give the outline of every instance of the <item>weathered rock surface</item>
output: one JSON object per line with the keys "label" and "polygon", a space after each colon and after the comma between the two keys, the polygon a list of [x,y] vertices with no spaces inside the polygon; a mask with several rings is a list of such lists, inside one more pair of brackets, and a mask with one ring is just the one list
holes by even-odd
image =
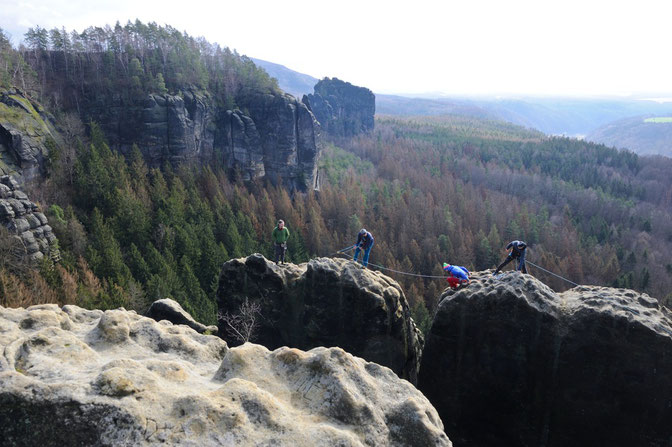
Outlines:
{"label": "weathered rock surface", "polygon": [[36,103],[27,98],[22,92],[16,89],[11,89],[4,91],[0,91],[0,175],[22,175],[28,180],[38,175],[49,152],[49,144],[55,144],[59,138],[53,124],[53,118]]}
{"label": "weathered rock surface", "polygon": [[167,163],[175,165],[183,162],[220,163],[237,172],[245,179],[268,178],[275,181],[281,178],[291,187],[302,190],[318,187],[317,166],[321,147],[320,126],[308,107],[289,94],[277,93],[241,92],[238,101],[245,110],[235,109],[231,110],[217,104],[209,94],[193,90],[186,89],[176,94],[151,94],[143,101],[125,102],[119,97],[99,97],[83,106],[84,119],[99,122],[112,147],[124,153],[130,152],[133,144],[138,144],[149,165],[159,167]]}
{"label": "weathered rock surface", "polygon": [[328,134],[339,137],[350,137],[373,130],[374,126],[375,104],[375,96],[368,88],[358,87],[335,78],[323,78],[314,87],[314,94],[304,95],[304,102],[309,103],[312,111],[317,119]]}
{"label": "weathered rock surface", "polygon": [[104,312],[86,310],[73,306],[40,305],[24,309],[0,308],[0,435],[3,445],[61,446],[66,445],[133,446],[141,445],[238,446],[276,445],[281,446],[450,446],[437,413],[423,395],[388,369],[353,356],[337,348],[317,348],[307,353],[285,347],[272,352],[261,346],[248,344],[230,350],[219,337],[201,335],[185,326],[156,321],[122,309]]}
{"label": "weathered rock surface", "polygon": [[[353,354],[388,367],[401,377],[415,383],[422,347],[422,338],[411,317],[409,307],[403,292],[395,281],[381,273],[363,269],[353,262],[340,259],[319,258],[300,265],[288,264],[279,266],[256,253],[246,258],[232,260],[224,264],[219,280],[218,299],[220,314],[235,314],[246,299],[259,303],[261,308],[260,326],[257,335],[251,340],[272,349],[287,346],[306,350],[318,346],[337,346]],[[220,335],[233,342],[224,320],[220,318],[218,322]]]}
{"label": "weathered rock surface", "polygon": [[12,256],[23,258],[27,256],[34,261],[41,259],[45,256],[51,256],[55,259],[59,259],[60,255],[57,246],[57,239],[49,225],[46,217],[35,203],[31,202],[11,175],[0,176],[0,224],[8,229],[12,235]]}
{"label": "weathered rock surface", "polygon": [[162,299],[160,300],[154,301],[147,311],[146,316],[157,321],[166,320],[174,324],[187,325],[199,333],[209,332],[211,334],[217,334],[217,326],[207,326],[198,322],[175,301],[171,299]]}
{"label": "weathered rock surface", "polygon": [[511,272],[498,281],[484,274],[465,289],[444,293],[426,342],[419,378],[419,387],[436,407],[447,426],[446,431],[455,442],[473,446],[565,446],[569,445],[656,446],[669,445],[672,434],[672,323],[670,311],[647,295],[623,289],[583,286],[558,294],[531,276]]}

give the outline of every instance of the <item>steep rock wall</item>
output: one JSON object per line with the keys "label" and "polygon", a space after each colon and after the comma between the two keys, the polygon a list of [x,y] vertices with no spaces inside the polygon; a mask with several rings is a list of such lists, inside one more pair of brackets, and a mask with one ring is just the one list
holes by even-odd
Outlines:
{"label": "steep rock wall", "polygon": [[54,119],[36,103],[28,98],[19,89],[10,89],[5,91],[0,91],[0,175],[14,175],[23,176],[25,180],[30,180],[39,175],[44,165],[44,161],[48,154],[50,144],[57,144],[59,137],[54,125]]}
{"label": "steep rock wall", "polygon": [[314,94],[304,95],[304,102],[309,104],[313,113],[328,134],[338,137],[350,137],[372,131],[374,127],[375,103],[375,96],[368,88],[358,87],[335,78],[325,78],[317,83],[314,88]]}
{"label": "steep rock wall", "polygon": [[672,433],[672,314],[653,298],[630,290],[583,286],[558,294],[531,276],[512,271],[498,280],[479,273],[468,288],[444,293],[425,344],[418,386],[438,409],[452,439],[473,446],[555,446],[578,445],[643,446],[668,445]]}
{"label": "steep rock wall", "polygon": [[[220,314],[235,314],[246,300],[257,302],[261,308],[260,329],[252,340],[273,350],[284,345],[301,349],[310,349],[317,346],[337,346],[353,354],[388,367],[401,377],[415,383],[422,347],[422,337],[411,318],[408,304],[402,290],[394,280],[380,273],[362,269],[355,263],[340,259],[317,258],[301,265],[287,264],[280,267],[258,254],[245,258],[232,260],[224,264],[219,280],[218,303]],[[218,323],[220,336],[227,338],[230,331],[221,317]]]}
{"label": "steep rock wall", "polygon": [[144,101],[125,103],[118,97],[101,96],[83,107],[84,119],[99,122],[112,147],[127,154],[136,143],[150,165],[159,167],[166,163],[175,164],[189,162],[220,164],[240,173],[244,179],[268,178],[273,181],[282,179],[292,188],[302,190],[317,188],[317,164],[321,147],[319,124],[306,105],[296,100],[293,96],[280,93],[241,92],[239,99],[242,109],[227,109],[216,104],[209,94],[194,90],[184,90],[175,95],[150,94]]}

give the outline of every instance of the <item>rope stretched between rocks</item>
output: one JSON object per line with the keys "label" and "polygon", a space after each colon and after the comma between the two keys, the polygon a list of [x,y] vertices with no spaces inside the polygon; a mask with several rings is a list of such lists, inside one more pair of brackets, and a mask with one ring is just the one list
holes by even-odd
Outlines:
{"label": "rope stretched between rocks", "polygon": [[[396,270],[380,265],[372,263],[367,264],[376,267],[380,269],[404,275],[424,278],[441,279],[445,279],[447,276],[423,275],[409,272],[405,272]],[[351,250],[356,246],[351,246],[336,252],[329,256],[333,256],[339,254],[347,256],[354,260],[354,257],[346,252]]]}
{"label": "rope stretched between rocks", "polygon": [[565,281],[575,286],[579,286],[580,285],[572,281],[554,273],[547,270],[531,262],[526,260],[525,262],[541,270]]}
{"label": "rope stretched between rocks", "polygon": [[[383,270],[385,270],[404,275],[425,278],[440,279],[444,279],[446,276],[424,275],[408,272],[399,271],[379,265],[371,263],[368,264]],[[579,284],[545,269],[531,262],[526,260],[527,263],[541,270],[567,282],[575,286],[579,286]],[[328,256],[331,257],[339,254],[347,256],[354,260],[354,257],[347,252],[355,248],[354,245],[333,253]],[[617,303],[617,306],[634,314],[639,315],[638,311],[627,306]],[[672,332],[664,328],[664,330],[672,335]]]}
{"label": "rope stretched between rocks", "polygon": [[[380,265],[372,263],[369,263],[369,265],[376,267],[380,269],[404,275],[424,278],[441,279],[447,278],[445,276],[427,275],[418,274],[409,272],[400,271],[393,269]],[[537,265],[530,261],[526,260],[526,264],[527,263],[541,270],[567,282],[575,286],[579,286],[580,285],[568,279],[556,274]],[[347,247],[331,254],[328,256],[331,257],[340,254],[349,257],[354,260],[354,257],[347,252],[355,248],[354,244],[353,246]]]}

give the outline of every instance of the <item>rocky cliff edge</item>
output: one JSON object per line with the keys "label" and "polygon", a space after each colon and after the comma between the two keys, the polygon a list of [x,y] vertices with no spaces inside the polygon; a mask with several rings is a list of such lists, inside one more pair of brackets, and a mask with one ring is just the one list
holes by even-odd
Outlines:
{"label": "rocky cliff edge", "polygon": [[109,311],[87,310],[72,306],[41,305],[23,309],[0,308],[0,437],[3,445],[100,445],[121,446],[152,445],[229,446],[266,445],[289,446],[347,446],[382,445],[451,446],[437,413],[423,395],[388,369],[353,356],[340,349],[317,348],[308,352],[285,348],[269,351],[262,346],[249,344],[231,349],[218,337],[198,334],[187,326],[155,321],[121,309]]}
{"label": "rocky cliff edge", "polygon": [[447,426],[446,430],[455,442],[475,446],[563,446],[568,445],[657,446],[668,445],[672,436],[672,314],[650,296],[629,290],[590,286],[582,286],[557,294],[532,276],[511,271],[497,280],[486,273],[476,274],[469,288],[444,293],[425,345],[418,386],[436,407]]}

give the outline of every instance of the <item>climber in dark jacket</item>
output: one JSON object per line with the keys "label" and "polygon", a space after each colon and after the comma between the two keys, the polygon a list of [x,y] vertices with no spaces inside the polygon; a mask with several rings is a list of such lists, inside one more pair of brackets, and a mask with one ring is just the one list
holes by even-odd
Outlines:
{"label": "climber in dark jacket", "polygon": [[358,235],[357,241],[355,245],[356,248],[354,256],[354,260],[356,263],[361,250],[364,250],[362,261],[362,266],[365,267],[368,265],[369,255],[372,248],[374,244],[374,238],[370,232],[365,229],[361,229]]}
{"label": "climber in dark jacket", "polygon": [[525,261],[525,254],[527,246],[525,242],[516,240],[515,240],[506,245],[506,250],[511,250],[508,254],[507,258],[499,265],[493,274],[494,275],[498,274],[501,269],[510,262],[517,258],[518,262],[516,270],[526,274],[527,272]]}

